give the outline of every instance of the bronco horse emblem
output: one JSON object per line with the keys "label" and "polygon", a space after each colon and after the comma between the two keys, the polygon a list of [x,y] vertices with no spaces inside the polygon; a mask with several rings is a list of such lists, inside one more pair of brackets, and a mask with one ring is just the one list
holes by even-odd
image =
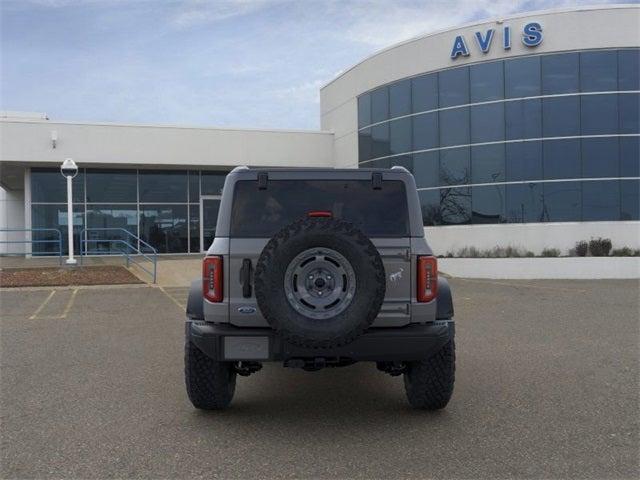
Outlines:
{"label": "bronco horse emblem", "polygon": [[402,278],[403,268],[400,268],[399,271],[391,274],[389,276],[390,281],[395,284],[396,283]]}

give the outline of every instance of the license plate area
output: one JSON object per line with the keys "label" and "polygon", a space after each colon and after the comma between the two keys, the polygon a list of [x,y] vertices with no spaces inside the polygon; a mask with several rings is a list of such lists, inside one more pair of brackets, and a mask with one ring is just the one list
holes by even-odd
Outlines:
{"label": "license plate area", "polygon": [[225,336],[223,340],[224,352],[224,360],[265,360],[269,359],[269,337],[263,336]]}

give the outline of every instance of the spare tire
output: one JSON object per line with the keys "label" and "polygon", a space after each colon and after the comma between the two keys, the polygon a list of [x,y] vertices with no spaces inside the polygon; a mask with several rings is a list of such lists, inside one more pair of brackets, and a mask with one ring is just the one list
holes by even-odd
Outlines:
{"label": "spare tire", "polygon": [[329,348],[349,344],[370,326],[378,314],[385,296],[385,270],[378,251],[369,239],[351,223],[331,218],[310,217],[295,222],[284,228],[269,241],[260,255],[255,271],[254,279],[256,300],[263,315],[272,328],[284,339],[290,343],[309,348]]}

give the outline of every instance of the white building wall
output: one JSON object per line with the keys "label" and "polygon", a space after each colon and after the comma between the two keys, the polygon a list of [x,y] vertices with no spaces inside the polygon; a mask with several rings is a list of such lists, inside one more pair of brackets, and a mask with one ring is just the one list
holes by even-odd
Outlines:
{"label": "white building wall", "polygon": [[[11,229],[25,229],[24,208],[24,192],[19,190],[6,190],[0,186],[0,230]],[[0,253],[21,253],[25,252],[25,245],[20,243],[9,244],[5,243],[0,243]],[[24,232],[0,232],[0,242],[24,240]]]}

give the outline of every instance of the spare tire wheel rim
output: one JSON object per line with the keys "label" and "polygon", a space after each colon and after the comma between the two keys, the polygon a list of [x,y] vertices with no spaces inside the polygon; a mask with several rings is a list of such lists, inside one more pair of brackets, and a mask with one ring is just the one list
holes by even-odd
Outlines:
{"label": "spare tire wheel rim", "polygon": [[316,247],[304,251],[297,255],[288,265],[284,279],[284,289],[287,300],[296,311],[308,318],[320,320],[334,317],[344,311],[351,303],[354,297],[356,288],[356,281],[354,269],[346,258],[335,250],[323,247]]}

